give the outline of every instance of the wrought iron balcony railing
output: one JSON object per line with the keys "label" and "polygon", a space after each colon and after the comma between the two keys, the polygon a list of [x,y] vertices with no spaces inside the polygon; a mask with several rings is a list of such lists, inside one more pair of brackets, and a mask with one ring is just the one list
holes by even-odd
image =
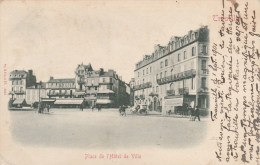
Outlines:
{"label": "wrought iron balcony railing", "polygon": [[185,79],[186,79],[190,78],[195,77],[196,73],[196,70],[192,69],[187,71],[186,71],[171,75],[172,76],[168,76],[163,78],[157,79],[157,82],[159,85],[168,83],[178,81]]}
{"label": "wrought iron balcony railing", "polygon": [[148,88],[152,87],[152,83],[150,82],[148,82],[146,83],[134,86],[134,90],[136,90]]}

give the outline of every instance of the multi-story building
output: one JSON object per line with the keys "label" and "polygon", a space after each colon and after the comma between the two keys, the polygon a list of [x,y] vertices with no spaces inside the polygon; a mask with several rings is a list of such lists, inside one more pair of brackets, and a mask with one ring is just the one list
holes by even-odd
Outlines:
{"label": "multi-story building", "polygon": [[52,78],[54,77],[50,77],[50,79],[46,84],[46,88],[48,97],[51,98],[72,98],[74,97],[75,87],[75,80],[74,78],[56,79]]}
{"label": "multi-story building", "polygon": [[11,85],[11,89],[9,93],[11,96],[11,101],[13,105],[18,104],[26,104],[25,100],[26,98],[26,88],[32,86],[36,84],[36,76],[34,75],[32,70],[27,71],[29,72],[22,70],[15,70],[11,72],[10,73],[9,78]]}
{"label": "multi-story building", "polygon": [[118,106],[123,104],[127,104],[126,100],[127,96],[125,83],[119,77],[114,70],[109,69],[108,71],[104,71],[103,67],[98,70],[94,70],[91,66],[91,64],[87,65],[82,64],[77,67],[75,72],[76,74],[76,78],[75,78],[77,83],[76,87],[76,91],[77,97],[84,97],[86,101],[89,106],[98,105],[100,105],[108,107],[113,107]]}
{"label": "multi-story building", "polygon": [[41,98],[48,98],[46,86],[46,83],[44,83],[40,82],[33,86],[29,87],[26,88],[26,103],[30,105],[33,105],[33,103],[40,102],[41,100]]}
{"label": "multi-story building", "polygon": [[152,110],[161,111],[164,113],[169,110],[176,111],[174,112],[182,111],[184,106],[190,106],[194,107],[196,104],[201,109],[202,113],[207,112],[207,108],[209,107],[208,82],[208,61],[209,57],[208,53],[209,33],[207,26],[206,26],[194,31],[189,31],[187,35],[180,37],[172,37],[167,46],[156,45],[154,51],[151,55],[147,55],[140,61],[136,64],[135,75],[135,87],[134,85],[135,104],[146,104]]}

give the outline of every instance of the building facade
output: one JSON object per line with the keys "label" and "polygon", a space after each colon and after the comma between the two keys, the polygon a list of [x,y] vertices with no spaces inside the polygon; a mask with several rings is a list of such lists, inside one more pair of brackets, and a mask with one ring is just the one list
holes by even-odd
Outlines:
{"label": "building facade", "polygon": [[28,105],[32,105],[37,102],[40,102],[41,100],[41,98],[48,98],[48,92],[46,88],[46,83],[42,83],[40,82],[33,86],[29,87],[26,88],[26,102]]}
{"label": "building facade", "polygon": [[116,73],[115,71],[110,69],[106,72],[102,67],[98,70],[93,70],[91,64],[86,65],[82,64],[80,64],[76,69],[75,73],[76,75],[75,79],[77,84],[76,85],[76,97],[86,98],[85,99],[89,107],[90,106],[102,105],[104,107],[116,107],[123,104],[127,104],[127,100],[126,85]]}
{"label": "building facade", "polygon": [[46,82],[46,86],[47,94],[49,98],[72,98],[74,97],[75,89],[75,79],[73,78],[55,79],[52,77],[51,76],[48,82]]}
{"label": "building facade", "polygon": [[36,84],[36,76],[34,75],[32,70],[28,70],[28,72],[23,70],[14,70],[10,72],[9,78],[11,86],[10,92],[9,93],[11,96],[11,102],[8,104],[26,104],[26,100],[25,102],[26,96],[26,88],[32,86]]}
{"label": "building facade", "polygon": [[173,111],[176,113],[183,111],[185,106],[189,106],[193,107],[197,106],[201,109],[202,113],[206,113],[209,106],[208,83],[208,63],[209,57],[208,53],[209,37],[209,30],[206,26],[193,31],[189,31],[187,35],[180,37],[172,37],[167,46],[156,45],[152,54],[153,55],[147,55],[140,61],[136,65],[135,73],[134,98],[135,105],[140,104],[144,104],[148,106],[150,110],[161,111],[159,112],[165,113],[169,110]]}

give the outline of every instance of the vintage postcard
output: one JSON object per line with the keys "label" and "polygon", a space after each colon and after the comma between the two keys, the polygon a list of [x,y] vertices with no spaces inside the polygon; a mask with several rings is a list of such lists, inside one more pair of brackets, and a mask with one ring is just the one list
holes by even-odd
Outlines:
{"label": "vintage postcard", "polygon": [[19,0],[14,1],[2,0],[0,4],[0,119],[0,165],[43,165],[47,164],[66,165],[142,164],[197,165],[244,165],[260,165],[260,51],[260,0],[254,0],[156,0],[126,1],[110,0],[66,0],[49,0],[45,1]]}

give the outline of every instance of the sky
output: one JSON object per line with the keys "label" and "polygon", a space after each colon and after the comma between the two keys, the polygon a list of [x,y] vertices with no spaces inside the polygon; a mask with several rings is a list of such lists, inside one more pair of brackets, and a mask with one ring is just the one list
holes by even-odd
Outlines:
{"label": "sky", "polygon": [[0,38],[1,44],[0,49],[1,57],[7,65],[9,71],[16,69],[33,69],[38,81],[47,81],[51,75],[55,78],[72,78],[75,76],[74,72],[78,64],[82,63],[86,64],[90,63],[94,69],[104,68],[105,70],[110,69],[114,69],[124,81],[129,82],[134,75],[135,64],[142,59],[144,55],[153,53],[155,44],[166,45],[172,36],[183,36],[190,30],[194,30],[203,25],[207,25],[210,18],[208,4],[210,2],[196,1],[146,1],[91,1],[33,1],[21,1],[1,2],[0,7]]}

